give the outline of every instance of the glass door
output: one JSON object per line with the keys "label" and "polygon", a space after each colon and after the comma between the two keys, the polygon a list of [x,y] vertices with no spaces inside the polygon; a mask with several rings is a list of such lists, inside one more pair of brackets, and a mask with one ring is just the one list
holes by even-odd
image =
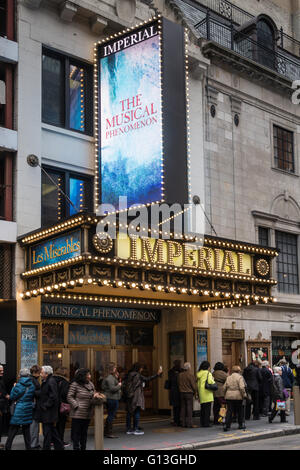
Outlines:
{"label": "glass door", "polygon": [[[144,368],[142,374],[147,377],[153,375],[153,360],[152,355],[153,357],[152,349],[150,350],[142,349],[138,349],[138,362],[142,364],[143,364]],[[152,409],[153,407],[153,382],[151,381],[145,385],[144,391],[145,401],[145,409]]]}
{"label": "glass door", "polygon": [[52,367],[54,372],[58,368],[62,367],[63,365],[63,350],[61,349],[44,349],[43,352],[43,365],[48,365]]}
{"label": "glass door", "polygon": [[95,386],[96,390],[101,391],[101,383],[105,375],[108,366],[111,361],[111,350],[92,350],[92,362],[91,366],[92,380]]}
{"label": "glass door", "polygon": [[70,379],[71,381],[74,377],[76,370],[80,368],[89,368],[88,354],[88,350],[86,349],[70,349]]}

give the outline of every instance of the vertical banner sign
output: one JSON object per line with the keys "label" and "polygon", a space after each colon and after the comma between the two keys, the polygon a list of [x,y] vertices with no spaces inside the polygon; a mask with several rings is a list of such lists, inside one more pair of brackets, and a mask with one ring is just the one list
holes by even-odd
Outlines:
{"label": "vertical banner sign", "polygon": [[162,122],[161,79],[161,42],[159,24],[160,20],[156,20],[114,38],[98,46],[98,115],[100,119],[98,133],[98,172],[100,187],[100,202],[113,205],[118,210],[120,196],[127,196],[127,206],[160,202],[163,198],[163,189],[162,185],[163,175]]}
{"label": "vertical banner sign", "polygon": [[21,369],[26,368],[30,369],[33,365],[38,364],[38,326],[32,325],[24,326],[24,324],[21,328]]}
{"label": "vertical banner sign", "polygon": [[197,329],[195,333],[196,335],[195,341],[196,345],[196,367],[198,371],[198,369],[202,361],[204,361],[208,360],[208,345],[207,330]]}

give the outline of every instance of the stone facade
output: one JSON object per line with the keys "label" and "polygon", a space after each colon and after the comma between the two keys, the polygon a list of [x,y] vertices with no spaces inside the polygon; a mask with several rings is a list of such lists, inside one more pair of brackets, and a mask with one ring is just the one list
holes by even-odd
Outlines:
{"label": "stone facade", "polygon": [[[262,220],[273,231],[279,229],[299,234],[300,206],[299,166],[300,150],[300,107],[292,104],[289,91],[272,87],[267,82],[254,80],[248,76],[203,54],[197,38],[190,31],[189,57],[190,83],[191,196],[198,195],[210,221],[206,223],[206,234],[214,234],[213,227],[218,237],[254,243],[258,243],[258,226]],[[18,1],[17,21],[19,44],[19,58],[15,107],[18,133],[18,150],[15,174],[15,216],[20,236],[41,226],[41,169],[28,166],[26,159],[29,154],[37,155],[41,163],[92,175],[94,171],[94,138],[41,123],[41,96],[42,45],[93,62],[93,43],[111,33],[146,20],[158,11],[171,20],[187,24],[171,1],[153,0],[149,8],[147,2],[124,0],[84,0],[69,2],[38,2]],[[201,312],[197,309],[164,313],[161,331],[157,330],[155,339],[162,356],[155,352],[155,361],[168,369],[166,334],[171,331],[186,329],[188,344],[186,359],[196,366],[194,357],[193,328],[208,328],[210,338],[209,358],[212,364],[223,359],[222,329],[244,330],[245,340],[242,345],[241,364],[245,366],[247,359],[246,340],[256,338],[261,334],[264,339],[271,340],[273,332],[300,334],[300,295],[285,296],[277,292],[278,302],[276,307],[258,307]],[[279,0],[265,0],[249,2],[244,0],[232,2],[254,15],[263,13],[270,15],[279,28],[283,27],[286,33],[300,39],[299,23],[300,7],[299,1],[294,1],[294,11],[290,10]],[[296,174],[289,174],[275,168],[273,156],[273,123],[294,132]],[[18,321],[40,321],[40,298],[24,302],[18,295],[23,289],[20,274],[24,269],[23,251],[17,246],[15,267]],[[160,383],[157,407],[168,408],[167,394]],[[217,111],[214,118],[210,112],[212,103]],[[236,114],[239,119],[239,125],[234,124]]]}

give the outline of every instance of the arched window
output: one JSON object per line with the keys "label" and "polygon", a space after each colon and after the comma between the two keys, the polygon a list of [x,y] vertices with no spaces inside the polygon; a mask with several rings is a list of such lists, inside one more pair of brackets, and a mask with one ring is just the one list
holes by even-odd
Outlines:
{"label": "arched window", "polygon": [[269,49],[274,50],[274,43],[275,45],[274,38],[274,32],[272,27],[264,20],[259,20],[257,24],[257,39],[258,43],[265,47]]}
{"label": "arched window", "polygon": [[266,20],[262,19],[257,22],[257,32],[258,54],[258,59],[260,63],[266,66],[271,68],[275,68],[275,45],[274,30],[270,24]]}

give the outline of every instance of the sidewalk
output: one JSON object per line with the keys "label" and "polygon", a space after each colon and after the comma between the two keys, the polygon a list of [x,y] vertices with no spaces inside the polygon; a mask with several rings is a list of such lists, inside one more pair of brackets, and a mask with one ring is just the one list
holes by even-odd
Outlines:
{"label": "sidewalk", "polygon": [[[300,433],[300,426],[295,426],[293,411],[291,415],[287,417],[289,423],[280,423],[280,419],[278,415],[272,424],[268,424],[268,418],[264,417],[257,421],[246,421],[247,430],[243,431],[237,429],[237,423],[233,423],[230,431],[224,433],[222,425],[212,426],[209,428],[180,428],[169,425],[171,421],[170,417],[164,417],[153,422],[146,421],[142,421],[141,425],[146,434],[139,436],[125,434],[125,425],[119,425],[114,427],[114,433],[120,438],[116,439],[104,439],[105,450],[178,450],[182,449],[186,450],[201,449],[215,446],[224,445],[224,443],[232,443],[269,438],[284,435]],[[24,450],[24,444],[22,435],[17,435],[14,441],[13,450]],[[91,426],[89,430],[87,450],[94,450],[94,430]],[[67,429],[65,435],[66,441],[70,442],[70,429]],[[199,418],[193,419],[195,425],[199,426]],[[72,446],[68,446],[65,450],[72,450]],[[42,435],[40,441],[41,445],[43,441]],[[5,436],[1,443],[5,443]]]}

